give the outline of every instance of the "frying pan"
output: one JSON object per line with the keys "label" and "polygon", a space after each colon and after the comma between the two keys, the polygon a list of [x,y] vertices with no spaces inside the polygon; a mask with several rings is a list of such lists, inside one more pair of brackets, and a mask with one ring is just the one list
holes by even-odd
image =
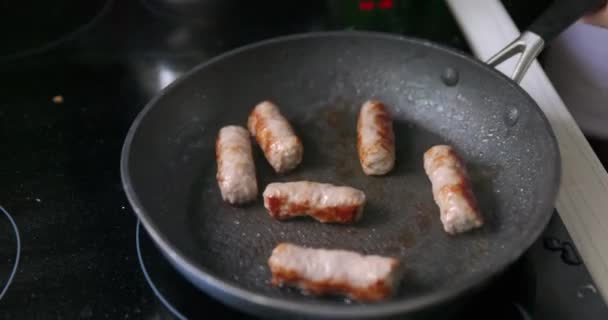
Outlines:
{"label": "frying pan", "polygon": [[[370,318],[417,315],[472,292],[513,263],[539,236],[551,216],[560,180],[560,158],[556,139],[542,111],[517,83],[483,63],[464,54],[424,40],[371,32],[338,31],[294,35],[260,42],[229,52],[202,64],[173,83],[150,102],[136,118],[125,140],[121,162],[122,182],[132,207],[149,234],[174,267],[196,286],[225,303],[255,315],[271,317]],[[228,125],[244,125],[253,105],[268,98],[278,104],[304,143],[304,160],[296,170],[284,175],[275,174],[254,143],[256,169],[260,192],[272,181],[312,180],[356,187],[366,192],[368,203],[361,221],[352,225],[323,224],[304,218],[281,222],[273,220],[264,209],[261,199],[248,206],[236,207],[222,202],[215,176],[216,168],[214,144],[219,128]],[[274,246],[285,241],[312,247],[339,248],[400,258],[405,272],[396,295],[387,301],[365,304],[334,297],[313,297],[293,289],[271,287],[267,260]],[[453,145],[466,161],[486,224],[479,230],[451,237],[443,231],[422,162],[422,152],[439,143]],[[393,116],[396,139],[396,167],[389,175],[368,178],[361,170],[356,151],[356,115],[363,101],[374,98],[384,101]],[[600,2],[600,1],[558,1],[526,32],[492,60],[493,65],[516,52],[523,53],[513,78],[519,79],[541,48],[542,44]]]}

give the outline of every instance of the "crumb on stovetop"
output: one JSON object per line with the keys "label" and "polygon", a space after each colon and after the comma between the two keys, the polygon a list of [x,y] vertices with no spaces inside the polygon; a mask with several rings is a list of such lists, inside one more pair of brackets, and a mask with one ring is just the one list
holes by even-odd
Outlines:
{"label": "crumb on stovetop", "polygon": [[62,95],[57,95],[52,98],[52,102],[56,104],[62,104],[64,101],[64,99]]}

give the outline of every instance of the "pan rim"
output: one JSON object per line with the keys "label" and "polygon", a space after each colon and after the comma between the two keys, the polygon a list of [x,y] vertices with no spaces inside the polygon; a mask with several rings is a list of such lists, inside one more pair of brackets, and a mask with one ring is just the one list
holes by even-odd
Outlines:
{"label": "pan rim", "polygon": [[[449,301],[486,282],[496,274],[514,263],[537,240],[548,224],[552,215],[561,180],[561,155],[555,133],[544,112],[526,91],[510,78],[481,61],[459,50],[424,39],[396,34],[373,31],[362,31],[347,30],[343,31],[326,31],[299,33],[276,37],[253,43],[231,50],[210,59],[196,66],[181,76],[153,97],[137,115],[127,133],[121,153],[120,166],[122,184],[131,206],[147,232],[171,263],[181,271],[196,279],[195,286],[216,298],[221,297],[222,302],[247,312],[263,309],[288,314],[322,317],[343,318],[380,317],[419,311]],[[310,303],[304,303],[277,297],[270,297],[225,281],[205,271],[205,267],[193,261],[163,235],[145,210],[131,182],[129,166],[129,158],[132,142],[143,119],[162,97],[196,73],[217,62],[245,51],[281,42],[321,37],[354,37],[352,36],[397,41],[403,41],[437,50],[447,54],[456,56],[482,68],[498,77],[529,100],[528,106],[538,113],[548,129],[551,140],[551,148],[555,156],[555,165],[552,184],[544,215],[537,220],[538,227],[520,239],[521,246],[502,262],[499,270],[485,271],[454,286],[444,287],[436,291],[420,296],[378,304],[337,306],[333,305],[314,305]]]}

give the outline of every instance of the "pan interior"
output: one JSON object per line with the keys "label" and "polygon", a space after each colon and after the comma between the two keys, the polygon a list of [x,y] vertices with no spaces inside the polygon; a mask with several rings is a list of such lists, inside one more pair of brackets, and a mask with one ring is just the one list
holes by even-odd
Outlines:
{"label": "pan interior", "polygon": [[[266,262],[274,246],[283,241],[314,247],[349,249],[364,253],[391,256],[399,258],[405,271],[397,295],[386,303],[434,293],[451,286],[472,283],[502,268],[522,253],[546,223],[551,212],[556,189],[558,157],[554,140],[544,118],[528,96],[502,77],[463,57],[413,40],[357,35],[340,37],[328,35],[272,42],[223,57],[197,70],[172,86],[147,110],[133,135],[128,158],[128,178],[141,205],[138,213],[166,239],[172,250],[208,274],[229,284],[266,296],[313,304],[341,305],[357,303],[338,298],[306,296],[290,288],[276,289],[269,284],[270,274]],[[284,175],[275,174],[254,142],[254,150],[260,194],[256,203],[243,207],[232,207],[222,202],[215,178],[216,170],[214,143],[218,130],[225,125],[246,125],[248,113],[255,104],[266,99],[276,102],[294,127],[304,144],[304,160],[296,170]],[[356,187],[366,192],[368,203],[361,221],[353,225],[331,225],[304,218],[283,222],[274,221],[264,210],[261,194],[268,182],[306,179]],[[422,155],[430,146],[441,143],[453,144],[466,161],[486,224],[482,229],[458,236],[450,236],[443,232],[438,210],[432,198],[431,185],[423,171]],[[373,98],[385,102],[394,117],[397,153],[396,167],[389,175],[369,178],[361,170],[356,150],[356,117],[362,102]],[[445,86],[440,77],[446,67],[457,69],[460,80],[455,86]]]}

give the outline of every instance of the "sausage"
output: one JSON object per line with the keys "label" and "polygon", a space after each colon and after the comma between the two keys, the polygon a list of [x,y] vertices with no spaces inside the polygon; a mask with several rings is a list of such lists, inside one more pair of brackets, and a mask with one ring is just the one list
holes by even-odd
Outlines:
{"label": "sausage", "polygon": [[266,158],[269,163],[277,173],[284,173],[293,169],[299,165],[302,160],[303,152],[303,146],[299,138],[286,118],[281,113],[277,106],[271,102],[264,101],[255,106],[248,119],[248,126],[249,130],[262,150]]}
{"label": "sausage", "polygon": [[352,223],[356,221],[361,217],[366,200],[366,196],[362,191],[346,186],[335,186],[330,184],[306,181],[300,181],[296,182],[276,183],[269,184],[263,193],[264,205],[272,217],[279,220],[284,220],[295,217],[308,215],[317,220],[324,223]]}
{"label": "sausage", "polygon": [[484,221],[478,207],[477,201],[473,193],[469,177],[464,162],[451,146],[443,145],[438,145],[432,147],[424,153],[424,169],[432,184],[432,190],[434,199],[440,210],[440,217],[445,231],[450,234],[456,234],[465,232],[482,226]]}
{"label": "sausage", "polygon": [[395,139],[393,130],[392,119],[385,106],[380,101],[371,100],[364,103],[360,110],[357,123],[357,146],[360,163],[365,174],[370,175],[384,175],[393,169],[395,162]]}
{"label": "sausage", "polygon": [[317,295],[325,295],[332,294],[343,295],[354,300],[370,302],[378,301],[389,298],[394,294],[401,275],[399,268],[400,264],[397,259],[375,255],[363,255],[353,251],[317,248],[309,248],[287,243],[282,243],[274,248],[268,262],[272,275],[271,283],[275,286],[282,286],[286,285],[298,287],[301,291]]}
{"label": "sausage", "polygon": [[243,204],[252,201],[257,197],[258,189],[254,162],[252,153],[251,140],[248,132],[244,127],[238,126],[227,126],[220,129],[216,142],[216,150],[217,172],[216,177],[221,193],[223,199],[231,204]]}

